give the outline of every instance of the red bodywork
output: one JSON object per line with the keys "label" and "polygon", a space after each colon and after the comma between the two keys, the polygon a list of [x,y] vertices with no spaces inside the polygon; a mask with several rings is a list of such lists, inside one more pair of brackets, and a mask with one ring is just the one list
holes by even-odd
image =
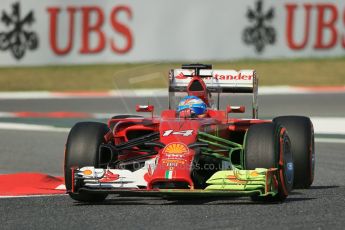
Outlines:
{"label": "red bodywork", "polygon": [[[144,118],[137,117],[122,119],[111,119],[107,122],[109,127],[113,127],[111,133],[106,134],[106,142],[112,141],[114,145],[125,143],[138,136],[156,132],[159,132],[159,141],[166,147],[154,149],[158,152],[157,164],[155,170],[149,170],[145,178],[148,184],[147,189],[153,189],[157,183],[174,183],[178,182],[186,184],[187,188],[194,189],[194,184],[191,175],[191,170],[193,161],[195,154],[195,149],[187,147],[197,141],[199,131],[223,138],[227,140],[236,136],[243,137],[239,141],[242,145],[244,135],[247,129],[253,124],[271,122],[269,121],[254,119],[239,119],[229,118],[228,113],[233,112],[228,107],[225,111],[219,110],[208,109],[207,114],[204,118],[183,118],[179,117],[175,110],[166,110],[162,112],[160,117]],[[195,76],[191,80],[187,89],[188,95],[198,96],[207,104],[209,104],[208,92],[205,84],[200,77]],[[121,160],[147,154],[147,152],[140,152],[140,147],[134,147],[135,152],[127,149],[128,153],[118,157]],[[195,91],[189,90],[190,86],[195,80],[201,83],[203,90]],[[153,106],[148,106],[146,111],[141,109],[137,105],[137,111],[144,112],[153,112]],[[244,112],[242,106],[238,111]]]}

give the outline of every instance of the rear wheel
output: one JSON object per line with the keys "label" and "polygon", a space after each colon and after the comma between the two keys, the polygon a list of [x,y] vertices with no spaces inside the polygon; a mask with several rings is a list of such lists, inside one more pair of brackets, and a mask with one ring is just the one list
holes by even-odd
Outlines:
{"label": "rear wheel", "polygon": [[290,141],[285,128],[273,123],[267,123],[263,124],[257,124],[250,127],[247,132],[244,147],[244,159],[245,169],[252,170],[256,168],[278,168],[278,194],[273,197],[253,197],[254,200],[271,201],[283,201],[287,197],[293,186],[293,174],[294,174],[292,153],[290,147]]}
{"label": "rear wheel", "polygon": [[65,182],[67,191],[70,191],[69,194],[74,200],[86,202],[98,202],[102,201],[106,198],[107,194],[92,194],[84,192],[80,193],[71,193],[72,185],[72,172],[71,168],[76,167],[80,168],[86,166],[91,166],[98,167],[98,160],[99,148],[100,144],[104,143],[104,137],[109,130],[106,124],[94,122],[80,122],[75,125],[71,130],[68,136],[65,153],[64,171],[65,177]]}
{"label": "rear wheel", "polygon": [[313,125],[311,121],[308,117],[298,116],[281,116],[273,119],[273,123],[274,122],[283,126],[286,127],[288,133],[291,140],[292,147],[291,147],[294,157],[294,165],[295,169],[294,180],[294,188],[309,188],[313,182],[314,178],[315,160],[314,135]]}

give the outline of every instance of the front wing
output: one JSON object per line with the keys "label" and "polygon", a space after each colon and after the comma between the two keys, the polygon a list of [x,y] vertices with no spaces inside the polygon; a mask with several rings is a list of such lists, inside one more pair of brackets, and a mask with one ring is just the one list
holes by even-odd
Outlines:
{"label": "front wing", "polygon": [[258,168],[254,170],[228,170],[218,171],[207,180],[208,186],[204,189],[146,189],[147,183],[147,170],[139,170],[132,172],[128,170],[116,169],[98,169],[91,167],[84,167],[80,169],[74,169],[72,174],[74,183],[70,192],[75,193],[83,192],[94,193],[98,193],[119,194],[125,196],[151,196],[174,197],[207,197],[250,196],[257,195],[259,196],[276,195],[278,192],[277,168],[268,169]]}

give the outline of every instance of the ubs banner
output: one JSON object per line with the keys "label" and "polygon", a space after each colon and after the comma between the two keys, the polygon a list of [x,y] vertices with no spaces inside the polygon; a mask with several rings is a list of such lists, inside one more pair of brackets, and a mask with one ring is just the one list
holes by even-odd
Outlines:
{"label": "ubs banner", "polygon": [[1,0],[0,11],[0,65],[40,65],[137,62],[223,60],[249,58],[269,58],[324,57],[345,55],[345,0],[243,0],[239,1],[219,0],[144,0],[82,0]]}

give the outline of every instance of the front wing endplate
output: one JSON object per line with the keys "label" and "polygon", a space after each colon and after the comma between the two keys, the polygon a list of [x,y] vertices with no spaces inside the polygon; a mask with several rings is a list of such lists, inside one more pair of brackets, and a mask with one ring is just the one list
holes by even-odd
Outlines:
{"label": "front wing endplate", "polygon": [[205,190],[210,191],[216,190],[217,191],[221,190],[223,191],[240,192],[244,193],[252,191],[260,192],[257,194],[263,196],[270,195],[275,195],[278,193],[277,169],[273,168],[271,169],[257,168],[254,170],[240,170],[236,169],[234,170],[230,170],[218,171],[207,180],[208,185]]}

